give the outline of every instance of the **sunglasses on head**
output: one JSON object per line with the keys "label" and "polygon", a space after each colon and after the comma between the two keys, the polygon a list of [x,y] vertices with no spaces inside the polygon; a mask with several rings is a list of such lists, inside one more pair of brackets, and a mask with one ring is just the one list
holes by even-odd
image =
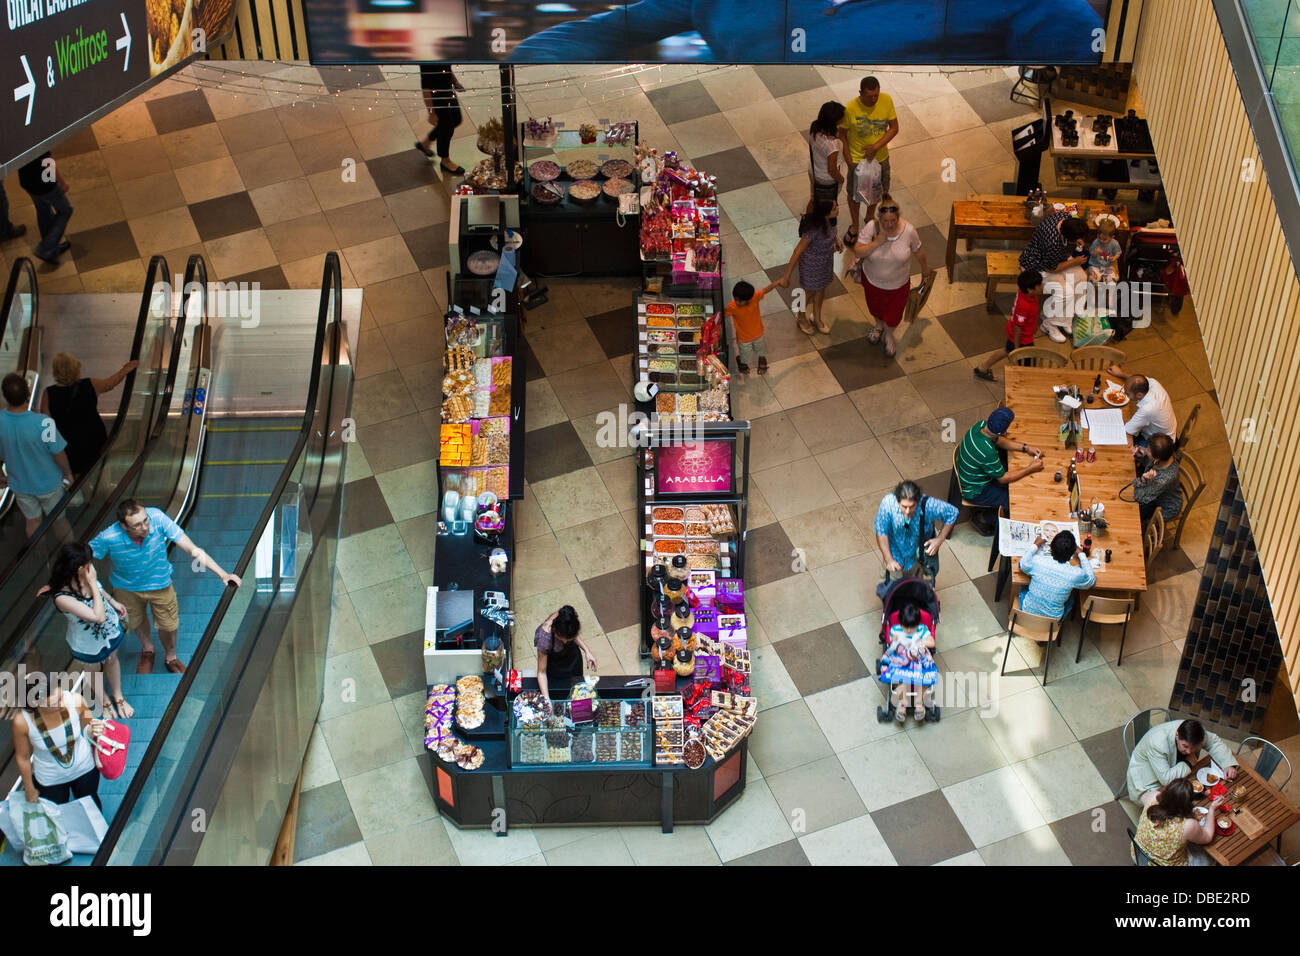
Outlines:
{"label": "sunglasses on head", "polygon": [[879,207],[878,206],[879,213],[883,214],[886,213],[897,213],[900,211],[898,206],[894,205],[884,205]]}

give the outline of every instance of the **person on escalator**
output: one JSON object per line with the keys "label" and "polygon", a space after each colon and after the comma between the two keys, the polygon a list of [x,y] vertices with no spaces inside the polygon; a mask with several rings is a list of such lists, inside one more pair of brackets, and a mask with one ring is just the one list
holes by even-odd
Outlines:
{"label": "person on escalator", "polygon": [[113,389],[138,367],[138,361],[130,360],[111,376],[100,379],[81,376],[81,362],[69,353],[61,352],[53,359],[52,368],[55,384],[48,386],[43,394],[40,409],[42,414],[50,415],[67,442],[66,452],[73,476],[84,476],[97,461],[107,441],[107,431],[98,409],[98,396]]}
{"label": "person on escalator", "polygon": [[146,610],[150,610],[164,649],[166,670],[175,674],[183,674],[186,666],[175,654],[180,611],[172,580],[172,566],[167,555],[167,543],[174,542],[198,563],[215,573],[225,585],[241,586],[240,577],[225,571],[187,536],[178,524],[160,509],[146,507],[135,499],[126,499],[117,506],[118,521],[91,540],[90,545],[95,559],[112,558],[113,567],[110,579],[114,595],[127,609],[128,617],[140,638],[142,650],[136,673],[151,673],[156,662]]}
{"label": "person on escalator", "polygon": [[0,487],[11,486],[18,506],[26,521],[26,534],[29,538],[40,525],[42,518],[56,507],[72,482],[65,441],[52,418],[29,410],[30,391],[25,377],[18,373],[9,373],[0,385],[7,407],[0,415],[0,465],[7,473],[0,473]]}
{"label": "person on escalator", "polygon": [[79,542],[69,542],[62,547],[55,558],[48,587],[56,607],[68,620],[67,639],[73,657],[89,670],[103,669],[110,691],[112,705],[104,708],[110,717],[130,718],[135,712],[123,697],[121,682],[121,671],[117,650],[125,635],[125,627],[129,622],[127,608],[107,594],[98,579],[90,548]]}

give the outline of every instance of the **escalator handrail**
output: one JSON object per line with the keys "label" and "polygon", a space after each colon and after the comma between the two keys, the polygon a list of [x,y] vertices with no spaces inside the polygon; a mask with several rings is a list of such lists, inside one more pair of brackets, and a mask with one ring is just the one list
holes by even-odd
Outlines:
{"label": "escalator handrail", "polygon": [[[175,387],[175,381],[186,325],[187,311],[183,308],[177,321],[167,373],[159,404],[159,411],[143,450],[118,482],[118,489],[129,487],[144,467],[163,432]],[[0,648],[0,661],[8,659],[15,645],[32,625],[47,600],[43,597],[36,597]],[[88,526],[94,528],[101,526],[107,516],[114,511],[119,494],[115,491],[106,501]],[[200,322],[206,322],[206,314],[200,316]],[[191,260],[199,257],[192,255]]]}
{"label": "escalator handrail", "polygon": [[[56,520],[60,518],[73,499],[82,489],[95,468],[93,467],[84,474],[76,477],[64,496],[52,511],[48,512],[37,529],[20,547],[7,567],[0,571],[0,590],[5,586],[29,552],[34,549]],[[154,295],[155,275],[160,267],[165,277],[169,277],[168,266],[163,255],[153,255],[150,261],[129,360],[139,361],[147,322],[151,314],[151,303]],[[117,414],[96,465],[111,453],[115,442],[119,436],[132,398],[136,372],[132,370],[124,380]],[[146,428],[146,437],[154,432],[154,424]],[[0,337],[4,327],[0,326]],[[33,394],[33,404],[37,400]]]}
{"label": "escalator handrail", "polygon": [[[264,529],[272,519],[296,466],[307,448],[316,416],[323,367],[329,365],[331,377],[338,360],[342,313],[342,289],[341,270],[337,252],[328,252],[325,258],[311,374],[300,433],[282,471],[232,572],[242,579],[256,553]],[[157,760],[236,593],[236,588],[226,585],[206,628],[131,780],[92,862],[94,866],[106,865],[155,765]],[[332,324],[336,333],[330,338],[330,354],[325,356],[327,333]],[[175,820],[179,815],[180,807],[171,807],[167,811]],[[190,771],[191,783],[198,770],[197,761]],[[333,310],[327,308],[333,291]],[[169,821],[166,831],[169,835],[174,828]]]}
{"label": "escalator handrail", "polygon": [[0,312],[0,339],[2,339],[7,326],[8,317],[15,297],[18,293],[18,284],[22,273],[26,273],[31,297],[31,312],[34,318],[37,313],[38,299],[37,275],[34,265],[28,257],[20,257],[13,263]]}

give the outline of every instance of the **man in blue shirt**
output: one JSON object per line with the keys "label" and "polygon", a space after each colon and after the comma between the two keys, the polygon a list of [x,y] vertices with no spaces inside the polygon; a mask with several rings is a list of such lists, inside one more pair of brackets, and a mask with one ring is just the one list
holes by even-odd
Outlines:
{"label": "man in blue shirt", "polygon": [[176,642],[179,619],[178,601],[172,581],[172,567],[167,555],[167,543],[174,542],[198,562],[219,576],[224,584],[240,586],[240,578],[223,570],[214,560],[198,547],[170,517],[158,508],[147,508],[135,499],[126,499],[117,506],[119,522],[102,531],[89,543],[95,558],[112,557],[113,565],[110,581],[114,595],[127,608],[129,621],[141,640],[142,652],[136,673],[152,673],[155,657],[146,609],[152,609],[153,619],[164,648],[166,670],[176,674],[184,674],[185,666],[176,656]]}
{"label": "man in blue shirt", "polygon": [[812,63],[1018,63],[1045,59],[1058,64],[1096,64],[1100,57],[1094,32],[1102,29],[1101,17],[1086,0],[911,0],[644,0],[615,10],[552,27],[520,43],[513,58],[517,62],[558,62],[623,61],[631,50],[679,34],[698,31],[709,45],[712,61],[727,63],[807,62]]}
{"label": "man in blue shirt", "polygon": [[1034,550],[1020,558],[1019,569],[1030,577],[1029,586],[1020,593],[1019,603],[1022,610],[1045,617],[1063,619],[1072,606],[1074,589],[1090,589],[1096,582],[1095,574],[1090,563],[1086,558],[1075,565],[1075,558],[1083,553],[1071,531],[1061,531],[1053,537],[1047,554],[1043,550],[1044,540],[1041,536],[1036,539]]}
{"label": "man in blue shirt", "polygon": [[[912,481],[902,481],[892,493],[884,496],[877,510],[874,526],[886,573],[899,574],[910,573],[914,567],[922,564],[921,547],[937,573],[937,554],[941,545],[949,536],[958,517],[958,509],[946,501],[923,495],[918,485]],[[920,514],[919,503],[924,496],[925,501],[924,514]],[[943,525],[938,534],[933,534],[935,522]]]}
{"label": "man in blue shirt", "polygon": [[30,391],[23,375],[10,372],[0,384],[7,408],[0,412],[0,464],[8,474],[0,473],[0,488],[10,486],[19,509],[26,519],[26,533],[29,538],[40,525],[43,516],[55,509],[73,480],[65,450],[66,442],[51,418],[29,410]]}

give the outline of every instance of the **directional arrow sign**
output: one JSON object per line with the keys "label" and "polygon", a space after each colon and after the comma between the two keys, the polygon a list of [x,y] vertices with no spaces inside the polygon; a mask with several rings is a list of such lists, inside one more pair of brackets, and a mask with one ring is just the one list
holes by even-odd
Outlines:
{"label": "directional arrow sign", "polygon": [[26,82],[14,89],[14,102],[20,102],[24,97],[27,98],[27,111],[24,125],[30,127],[35,96],[35,85],[26,56],[22,54],[20,58],[22,67],[26,76]]}
{"label": "directional arrow sign", "polygon": [[125,35],[116,39],[116,49],[121,50],[125,49],[123,68],[124,73],[127,70],[129,59],[132,38],[126,18],[125,13],[120,13],[121,20]]}

